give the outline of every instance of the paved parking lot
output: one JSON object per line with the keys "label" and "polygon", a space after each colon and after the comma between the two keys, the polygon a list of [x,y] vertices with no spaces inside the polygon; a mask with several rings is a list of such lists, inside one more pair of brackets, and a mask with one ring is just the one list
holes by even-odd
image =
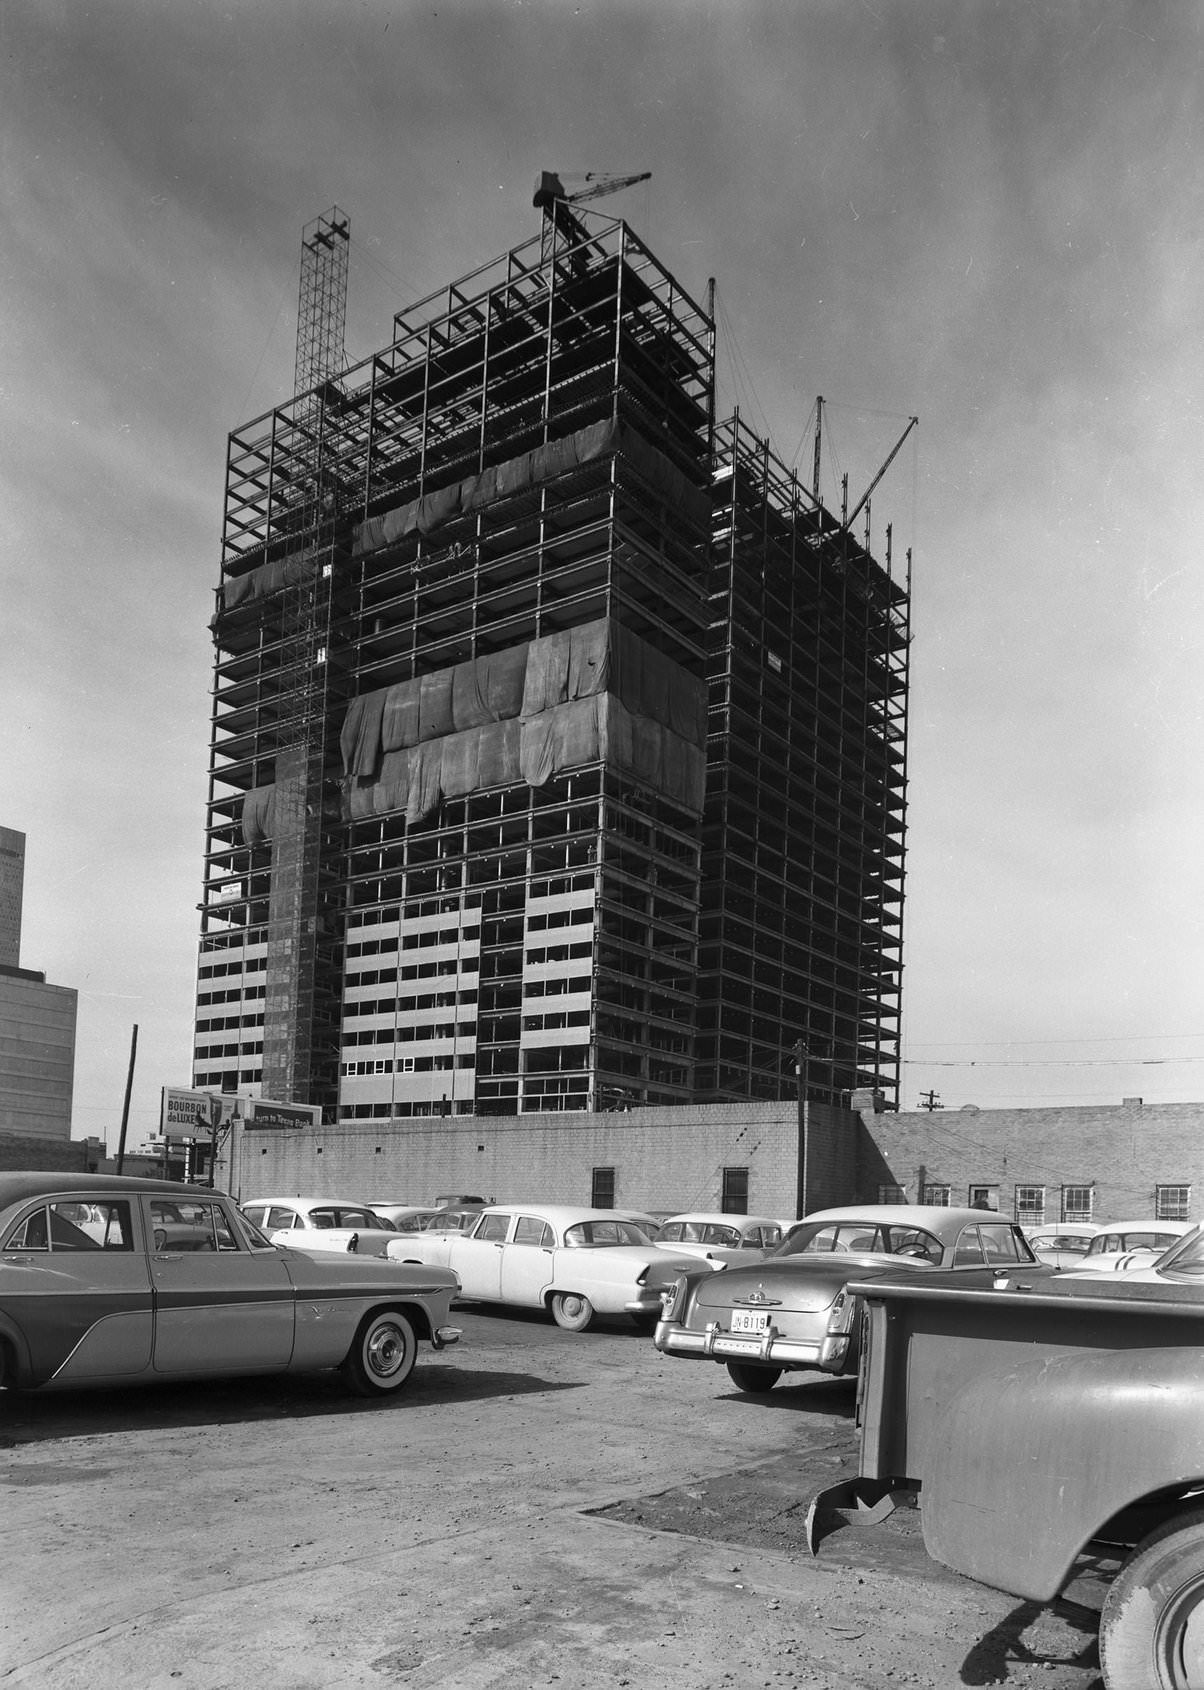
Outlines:
{"label": "paved parking lot", "polygon": [[364,1404],[329,1376],[0,1402],[0,1687],[216,1690],[352,1687],[465,1690],[634,1686],[668,1690],[725,1690],[730,1684],[844,1690],[991,1684],[1099,1690],[1091,1610],[1071,1602],[1038,1611],[937,1568],[925,1557],[914,1512],[868,1534],[837,1533],[811,1562],[801,1538],[808,1495],[846,1470],[854,1449],[850,1383],[784,1383],[763,1403],[737,1394],[721,1368],[660,1357],[647,1337],[617,1325],[578,1337],[532,1315],[462,1311],[463,1345],[438,1357],[425,1349],[407,1392],[394,1402]]}

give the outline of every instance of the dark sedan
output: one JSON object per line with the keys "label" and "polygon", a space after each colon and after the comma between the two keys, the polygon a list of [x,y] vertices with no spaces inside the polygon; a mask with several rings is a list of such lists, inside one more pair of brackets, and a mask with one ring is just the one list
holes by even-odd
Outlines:
{"label": "dark sedan", "polygon": [[454,1272],[347,1253],[314,1256],[271,1244],[223,1193],[159,1180],[49,1172],[0,1173],[0,1388],[28,1390],[339,1368],[349,1387],[363,1395],[385,1395],[404,1386],[413,1368],[420,1338],[438,1349],[458,1341],[460,1330],[448,1324],[450,1301],[460,1288]]}
{"label": "dark sedan", "polygon": [[858,1358],[857,1302],[845,1290],[848,1281],[908,1270],[938,1268],[979,1274],[1023,1272],[1026,1279],[1054,1272],[1036,1262],[1019,1228],[1001,1216],[981,1210],[931,1206],[860,1205],[815,1212],[796,1225],[780,1247],[755,1264],[680,1276],[666,1295],[653,1341],[666,1355],[722,1363],[741,1391],[764,1392],[772,1388],[784,1371],[817,1370],[833,1375],[855,1372]]}

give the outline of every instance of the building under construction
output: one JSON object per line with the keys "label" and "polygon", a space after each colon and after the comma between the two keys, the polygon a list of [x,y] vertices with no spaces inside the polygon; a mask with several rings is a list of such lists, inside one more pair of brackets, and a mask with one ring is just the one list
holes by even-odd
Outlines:
{"label": "building under construction", "polygon": [[715,324],[623,221],[586,210],[545,177],[537,236],[397,316],[390,345],[343,368],[348,226],[336,209],[304,232],[296,397],[230,435],[221,575],[212,625],[216,654],[193,1084],[322,1105],[327,1123],[722,1102],[795,1095],[836,1103],[860,1089],[897,1097],[909,634],[908,574],[864,545],[738,417],[715,420]]}

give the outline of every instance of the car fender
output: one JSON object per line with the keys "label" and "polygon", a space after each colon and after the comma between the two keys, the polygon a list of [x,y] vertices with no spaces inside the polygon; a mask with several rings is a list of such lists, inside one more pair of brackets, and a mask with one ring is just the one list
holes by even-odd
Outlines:
{"label": "car fender", "polygon": [[1060,1353],[981,1373],[954,1394],[933,1427],[931,1472],[922,1474],[922,1518],[925,1546],[934,1559],[981,1582],[1033,1600],[1048,1601],[1064,1586],[1076,1555],[1115,1513],[1155,1493],[1204,1483],[1204,1357],[1194,1347]]}
{"label": "car fender", "polygon": [[7,1348],[11,1362],[15,1367],[15,1377],[10,1376],[6,1367],[0,1362],[0,1382],[11,1385],[18,1381],[25,1382],[30,1378],[33,1368],[31,1353],[24,1333],[14,1320],[6,1313],[0,1309],[0,1343]]}

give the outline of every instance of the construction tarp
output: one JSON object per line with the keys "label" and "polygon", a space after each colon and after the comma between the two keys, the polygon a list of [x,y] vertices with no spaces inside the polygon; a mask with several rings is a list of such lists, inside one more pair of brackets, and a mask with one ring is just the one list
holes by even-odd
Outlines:
{"label": "construction tarp", "polygon": [[556,705],[522,722],[521,775],[531,786],[542,786],[556,774],[597,761],[630,776],[633,782],[659,792],[695,816],[701,816],[705,791],[706,751],[687,742],[663,724],[635,715],[610,693]]}
{"label": "construction tarp", "polygon": [[655,491],[696,526],[705,527],[709,523],[710,494],[690,481],[663,453],[630,428],[620,428],[609,418],[545,444],[453,484],[422,495],[361,523],[353,531],[353,555],[360,556],[394,544],[415,533],[426,536],[457,516],[482,509],[494,501],[537,486],[584,464],[620,453]]}
{"label": "construction tarp", "polygon": [[540,787],[556,774],[597,761],[607,762],[700,815],[705,774],[706,684],[627,629],[605,618],[356,698],[349,707],[341,738],[348,814],[357,819],[404,810],[409,822],[421,820],[445,798],[521,779]]}
{"label": "construction tarp", "polygon": [[658,721],[691,744],[706,747],[706,684],[620,624],[603,619],[530,642],[521,714],[528,718],[552,706],[605,692],[615,694],[633,714]]}
{"label": "construction tarp", "polygon": [[275,559],[240,575],[226,577],[218,590],[217,611],[214,619],[245,604],[268,596],[294,583],[308,581],[317,569],[314,556],[295,556]]}
{"label": "construction tarp", "polygon": [[271,838],[274,832],[275,784],[271,783],[248,791],[244,797],[242,813],[242,838],[244,845],[252,845]]}
{"label": "construction tarp", "polygon": [[537,485],[582,464],[613,454],[617,437],[614,422],[609,419],[589,426],[564,438],[547,443],[451,485],[427,493],[361,523],[353,532],[353,555],[361,555],[391,545],[413,533],[428,534],[456,516],[482,508],[498,499]]}

